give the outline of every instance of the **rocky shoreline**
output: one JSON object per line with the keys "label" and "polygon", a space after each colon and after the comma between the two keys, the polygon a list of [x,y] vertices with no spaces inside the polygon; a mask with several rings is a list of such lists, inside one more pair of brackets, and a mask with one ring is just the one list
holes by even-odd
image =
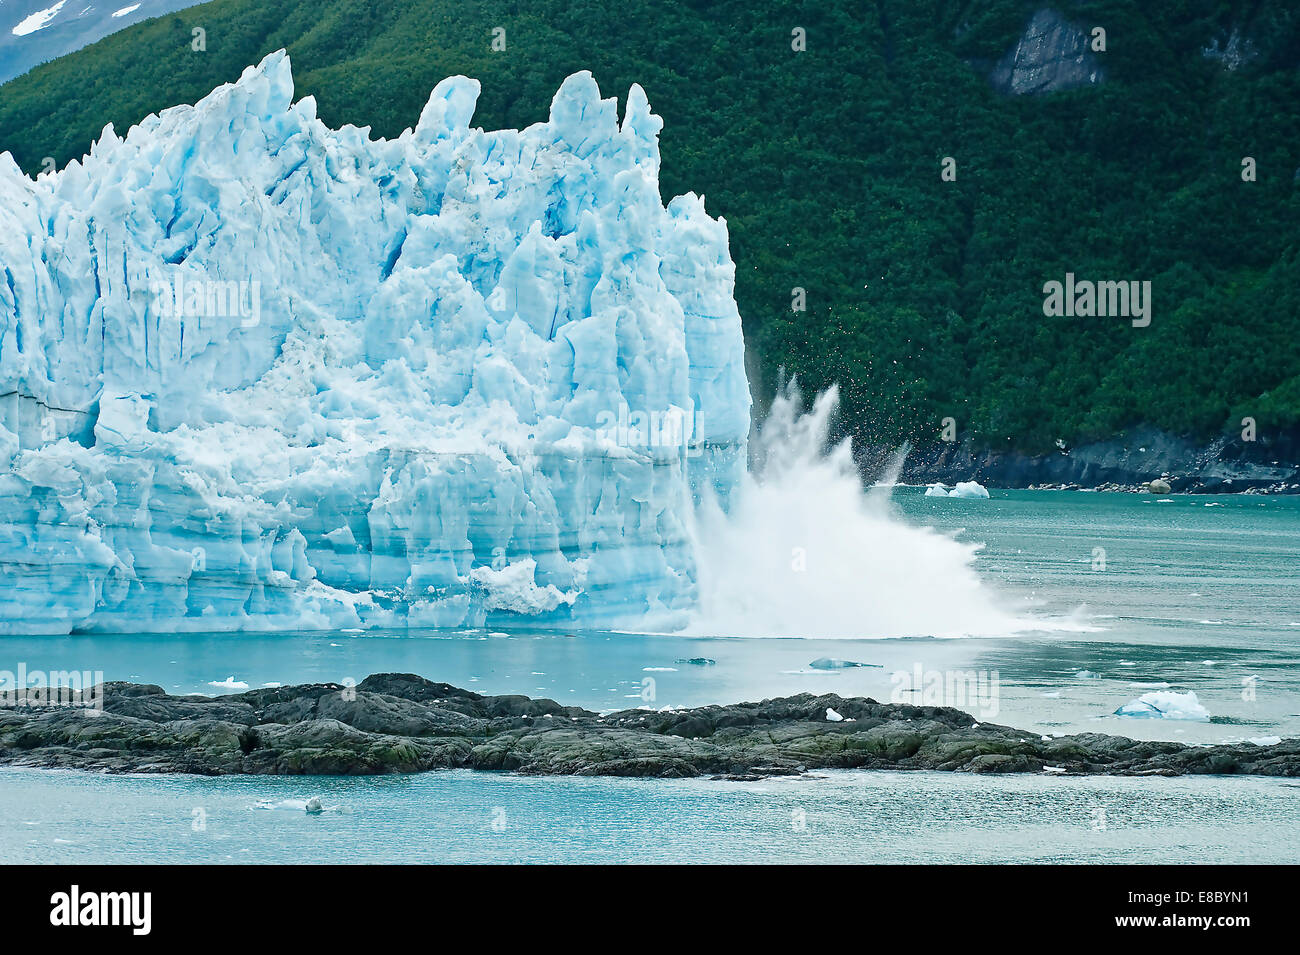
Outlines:
{"label": "rocky shoreline", "polygon": [[0,764],[124,773],[366,775],[458,768],[546,775],[755,778],[833,768],[977,772],[1135,775],[1236,774],[1300,777],[1300,738],[1268,746],[1241,744],[1198,747],[1093,734],[1054,738],[980,721],[954,708],[879,703],[871,699],[805,694],[759,702],[675,710],[626,710],[605,715],[527,696],[486,696],[410,674],[375,674],[355,687],[321,684],[261,689],[225,696],[171,696],[155,685],[108,683],[99,688],[100,709],[51,704],[39,691],[29,691],[0,712]]}
{"label": "rocky shoreline", "polygon": [[[1108,441],[1058,448],[1050,453],[1037,454],[977,447],[969,440],[947,444],[940,442],[910,449],[898,479],[908,484],[954,483],[974,480],[992,488],[1068,489],[1141,492],[1155,479],[1168,484],[1170,493],[1211,493],[1300,494],[1300,434],[1286,433],[1249,442],[1225,436],[1207,444],[1154,429],[1141,428]],[[882,473],[896,453],[893,448],[867,447],[857,456],[864,475],[872,479]]]}

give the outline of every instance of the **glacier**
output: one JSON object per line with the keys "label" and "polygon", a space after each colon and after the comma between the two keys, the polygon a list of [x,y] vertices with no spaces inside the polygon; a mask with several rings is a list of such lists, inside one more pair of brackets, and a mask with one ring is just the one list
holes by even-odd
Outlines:
{"label": "glacier", "polygon": [[325,126],[310,96],[295,101],[289,56],[281,50],[201,100],[150,116],[120,137],[110,125],[84,158],[32,179],[0,152],[0,634],[543,625],[680,629],[700,595],[690,512],[702,495],[725,503],[744,479],[750,400],[725,220],[711,218],[696,194],[660,201],[658,119],[635,85],[621,117],[587,72],[568,77],[554,97],[547,120],[519,131],[470,128],[480,84],[459,75],[438,83],[413,128],[392,139],[372,138],[369,128]]}

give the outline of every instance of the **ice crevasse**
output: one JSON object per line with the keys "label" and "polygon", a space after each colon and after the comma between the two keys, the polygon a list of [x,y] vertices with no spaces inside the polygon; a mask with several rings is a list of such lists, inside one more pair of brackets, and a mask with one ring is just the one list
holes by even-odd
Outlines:
{"label": "ice crevasse", "polygon": [[725,500],[743,478],[750,403],[726,229],[692,193],[662,204],[658,186],[660,120],[634,85],[621,119],[587,72],[568,77],[554,98],[548,120],[519,131],[471,129],[479,83],[455,76],[436,86],[415,127],[390,141],[318,121],[311,96],[294,103],[289,57],[281,50],[196,103],[151,115],[121,138],[109,126],[85,158],[32,180],[0,153],[0,633],[548,624],[681,626],[697,597],[696,557],[688,524],[693,498],[715,493]]}

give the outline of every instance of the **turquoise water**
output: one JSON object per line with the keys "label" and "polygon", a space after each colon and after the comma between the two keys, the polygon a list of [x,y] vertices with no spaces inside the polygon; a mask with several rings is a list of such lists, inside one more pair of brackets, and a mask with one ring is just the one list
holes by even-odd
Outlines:
{"label": "turquoise water", "polygon": [[[461,771],[365,779],[138,777],[0,769],[0,844],[5,862],[302,862],[306,863],[431,862],[882,862],[1300,862],[1296,783],[1265,779],[1167,779],[980,777],[962,774],[830,772],[811,778],[742,783],[705,780],[650,780],[533,778]],[[313,793],[334,810],[316,816],[277,804],[301,802]]]}
{"label": "turquoise water", "polygon": [[[173,692],[230,692],[212,684],[359,680],[373,671],[406,670],[489,693],[518,692],[598,709],[732,702],[809,690],[892,698],[895,671],[996,671],[998,692],[980,718],[1043,733],[1089,731],[1204,743],[1300,734],[1300,498],[1125,495],[1072,492],[995,492],[991,500],[935,499],[902,487],[893,496],[902,517],[984,544],[976,565],[1007,604],[1050,623],[1072,620],[1079,628],[964,640],[765,640],[606,633],[434,632],[418,634],[144,635],[0,638],[0,669],[102,670],[107,678],[155,682]],[[534,861],[815,860],[836,861],[1297,861],[1300,825],[1295,785],[1280,780],[987,778],[920,774],[829,773],[818,778],[746,784],[709,781],[569,780],[448,773],[401,779],[272,779],[116,778],[6,770],[0,777],[0,860],[70,859],[86,861]],[[1124,719],[1111,714],[1152,684],[1195,693],[1213,717],[1207,722]],[[301,800],[316,793],[342,810],[316,818],[294,809],[253,809],[261,801]],[[824,655],[877,666],[821,673],[807,664]],[[191,829],[193,810],[206,812],[206,830]],[[692,656],[717,661],[706,667],[677,662]],[[503,832],[491,828],[498,808],[505,819]],[[805,812],[806,828],[791,825],[797,810]]]}

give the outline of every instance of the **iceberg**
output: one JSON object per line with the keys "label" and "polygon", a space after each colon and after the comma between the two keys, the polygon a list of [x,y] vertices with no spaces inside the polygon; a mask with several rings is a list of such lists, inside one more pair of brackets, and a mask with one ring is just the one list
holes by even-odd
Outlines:
{"label": "iceberg", "polygon": [[855,668],[876,667],[878,668],[884,665],[867,664],[858,662],[825,657],[820,657],[810,662],[808,666],[813,669],[822,670],[833,670]]}
{"label": "iceberg", "polygon": [[929,497],[941,497],[975,499],[984,498],[989,498],[989,492],[985,487],[974,481],[958,482],[951,490],[941,483],[930,484],[923,495]]}
{"label": "iceberg", "polygon": [[725,504],[744,476],[750,401],[725,220],[710,218],[699,195],[659,198],[659,119],[633,85],[622,117],[587,72],[568,77],[553,98],[548,120],[518,131],[470,128],[480,84],[459,75],[438,83],[413,128],[388,141],[357,127],[327,128],[310,96],[295,102],[289,57],[280,50],[196,103],[162,110],[119,137],[110,124],[85,158],[32,180],[0,152],[0,633],[34,633],[588,625],[681,628],[697,598],[697,558],[688,525],[691,507],[704,494]]}
{"label": "iceberg", "polygon": [[1157,691],[1145,694],[1117,709],[1114,715],[1132,718],[1166,719],[1209,722],[1210,714],[1199,701],[1194,692],[1181,693]]}

